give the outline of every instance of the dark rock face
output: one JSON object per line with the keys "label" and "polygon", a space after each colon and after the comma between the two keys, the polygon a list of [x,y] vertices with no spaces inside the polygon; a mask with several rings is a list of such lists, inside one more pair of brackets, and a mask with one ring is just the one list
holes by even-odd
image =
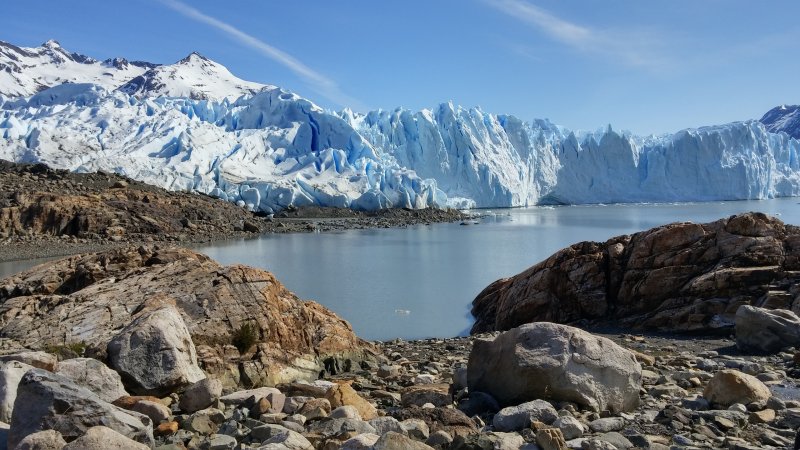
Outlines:
{"label": "dark rock face", "polygon": [[568,323],[587,321],[598,324],[615,324],[633,328],[690,332],[732,326],[737,308],[742,305],[799,310],[800,278],[800,229],[760,213],[746,213],[706,224],[674,223],[631,235],[615,237],[604,243],[581,242],[556,253],[544,261],[513,277],[496,281],[483,290],[473,302],[472,314],[477,318],[471,333],[510,329],[525,323],[541,321]]}
{"label": "dark rock face", "polygon": [[774,108],[767,112],[759,121],[765,125],[768,131],[775,133],[784,132],[796,139],[800,139],[800,105],[783,105]]}

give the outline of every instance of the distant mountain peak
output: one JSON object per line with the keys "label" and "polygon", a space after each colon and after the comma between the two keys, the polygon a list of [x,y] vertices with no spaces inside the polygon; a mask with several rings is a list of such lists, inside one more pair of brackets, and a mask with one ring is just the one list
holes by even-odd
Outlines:
{"label": "distant mountain peak", "polygon": [[131,80],[118,88],[122,92],[139,97],[185,97],[195,99],[221,100],[225,98],[235,99],[247,94],[253,94],[262,90],[266,85],[240,79],[234,75],[224,66],[196,52],[193,52],[186,57],[171,65],[164,65],[153,68]]}
{"label": "distant mountain peak", "polygon": [[216,63],[203,55],[196,51],[194,51],[187,56],[179,61],[177,63],[190,63],[198,61],[202,61]]}
{"label": "distant mountain peak", "polygon": [[764,124],[768,131],[775,133],[783,132],[797,139],[800,139],[800,105],[789,105],[783,104],[768,111],[759,121]]}
{"label": "distant mountain peak", "polygon": [[51,39],[36,47],[21,47],[0,41],[0,95],[11,97],[28,97],[49,88],[68,83],[82,84],[89,83],[98,85],[105,89],[114,89],[156,65],[143,62],[132,63],[122,58],[109,59],[102,62],[83,54],[70,52],[61,46],[59,42]]}

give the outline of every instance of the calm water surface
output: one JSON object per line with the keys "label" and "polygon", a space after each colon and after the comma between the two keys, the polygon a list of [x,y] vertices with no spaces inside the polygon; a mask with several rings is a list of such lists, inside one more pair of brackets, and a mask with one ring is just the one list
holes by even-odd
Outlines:
{"label": "calm water surface", "polygon": [[[613,236],[639,231],[674,221],[708,222],[740,212],[759,211],[777,216],[787,223],[800,224],[800,205],[797,198],[775,200],[682,204],[584,206],[494,210],[476,225],[442,224],[401,229],[359,230],[336,233],[269,235],[257,239],[230,241],[197,249],[224,264],[241,263],[263,268],[273,272],[281,282],[302,298],[315,300],[325,305],[349,321],[359,336],[369,339],[447,337],[467,333],[472,321],[469,311],[471,301],[483,288],[496,279],[516,274],[560,249],[581,240],[603,241]],[[0,276],[32,265],[20,262],[12,264],[0,264]]]}

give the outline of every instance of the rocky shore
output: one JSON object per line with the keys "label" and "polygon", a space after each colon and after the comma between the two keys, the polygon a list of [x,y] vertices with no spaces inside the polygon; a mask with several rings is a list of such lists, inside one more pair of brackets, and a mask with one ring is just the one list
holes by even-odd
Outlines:
{"label": "rocky shore", "polygon": [[421,210],[400,210],[394,209],[364,212],[345,209],[310,207],[290,208],[272,217],[260,216],[228,202],[199,194],[169,191],[115,174],[105,173],[89,173],[83,174],[51,169],[42,164],[32,165],[16,164],[0,160],[0,261],[4,261],[68,255],[106,250],[127,245],[159,242],[186,245],[229,239],[254,237],[266,233],[283,233],[339,231],[353,229],[401,227],[411,225],[462,221],[468,216],[454,210],[427,209]]}
{"label": "rocky shore", "polygon": [[[685,333],[574,327],[541,319],[467,337],[413,341],[366,342],[355,336],[347,322],[316,303],[298,299],[268,272],[244,266],[224,266],[190,250],[157,244],[122,248],[50,262],[0,281],[0,434],[9,449],[309,449],[587,450],[701,448],[792,448],[800,422],[800,318],[791,309],[794,300],[774,294],[776,281],[791,280],[795,229],[759,214],[747,214],[704,225],[678,249],[656,243],[659,232],[680,230],[690,224],[670,225],[632,237],[626,244],[651,235],[650,244],[626,255],[642,255],[646,261],[691,261],[701,241],[707,269],[728,273],[731,261],[740,261],[738,268],[769,267],[777,277],[745,277],[732,289],[719,288],[721,299],[748,286],[751,297],[725,317],[727,325]],[[591,259],[553,257],[548,271],[591,274]],[[543,268],[539,264],[522,278],[534,299],[541,285],[530,283]],[[707,297],[684,297],[680,311],[692,304],[703,310]],[[564,251],[569,253],[592,247],[585,244]],[[708,248],[743,250],[715,253]]]}

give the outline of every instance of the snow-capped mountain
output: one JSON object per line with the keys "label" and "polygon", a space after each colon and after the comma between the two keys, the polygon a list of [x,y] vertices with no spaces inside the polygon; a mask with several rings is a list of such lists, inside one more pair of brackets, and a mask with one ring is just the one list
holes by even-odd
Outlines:
{"label": "snow-capped mountain", "polygon": [[45,89],[65,83],[92,83],[108,89],[113,89],[155,67],[155,64],[138,61],[130,61],[120,58],[99,61],[84,55],[69,52],[61,47],[58,42],[51,40],[39,47],[31,48],[18,47],[0,40],[0,94],[7,97],[28,96],[33,95]]}
{"label": "snow-capped mountain", "polygon": [[[310,204],[368,209],[394,206],[416,208],[429,206],[500,207],[554,204],[751,199],[800,195],[800,141],[784,133],[771,133],[762,122],[752,121],[686,130],[671,135],[640,137],[615,131],[611,127],[591,133],[576,133],[541,120],[531,122],[448,104],[417,112],[400,109],[359,114],[349,111],[327,112],[305,99],[276,87],[241,82],[222,66],[195,54],[175,64],[150,69],[115,88],[91,83],[66,83],[31,95],[0,98],[0,158],[24,162],[38,162],[78,171],[111,170],[170,189],[192,189],[265,211]],[[7,79],[0,79],[0,92],[22,90]]]}
{"label": "snow-capped mountain", "polygon": [[797,139],[800,139],[800,105],[783,105],[772,109],[765,114],[760,120],[766,127],[770,131],[775,133],[784,132]]}
{"label": "snow-capped mountain", "polygon": [[129,81],[118,88],[122,92],[139,97],[145,96],[152,97],[164,96],[169,97],[184,97],[194,99],[203,99],[220,100],[227,98],[234,100],[243,95],[256,93],[266,87],[273,87],[242,80],[236,77],[225,67],[197,53],[193,53],[174,64],[155,67]]}

